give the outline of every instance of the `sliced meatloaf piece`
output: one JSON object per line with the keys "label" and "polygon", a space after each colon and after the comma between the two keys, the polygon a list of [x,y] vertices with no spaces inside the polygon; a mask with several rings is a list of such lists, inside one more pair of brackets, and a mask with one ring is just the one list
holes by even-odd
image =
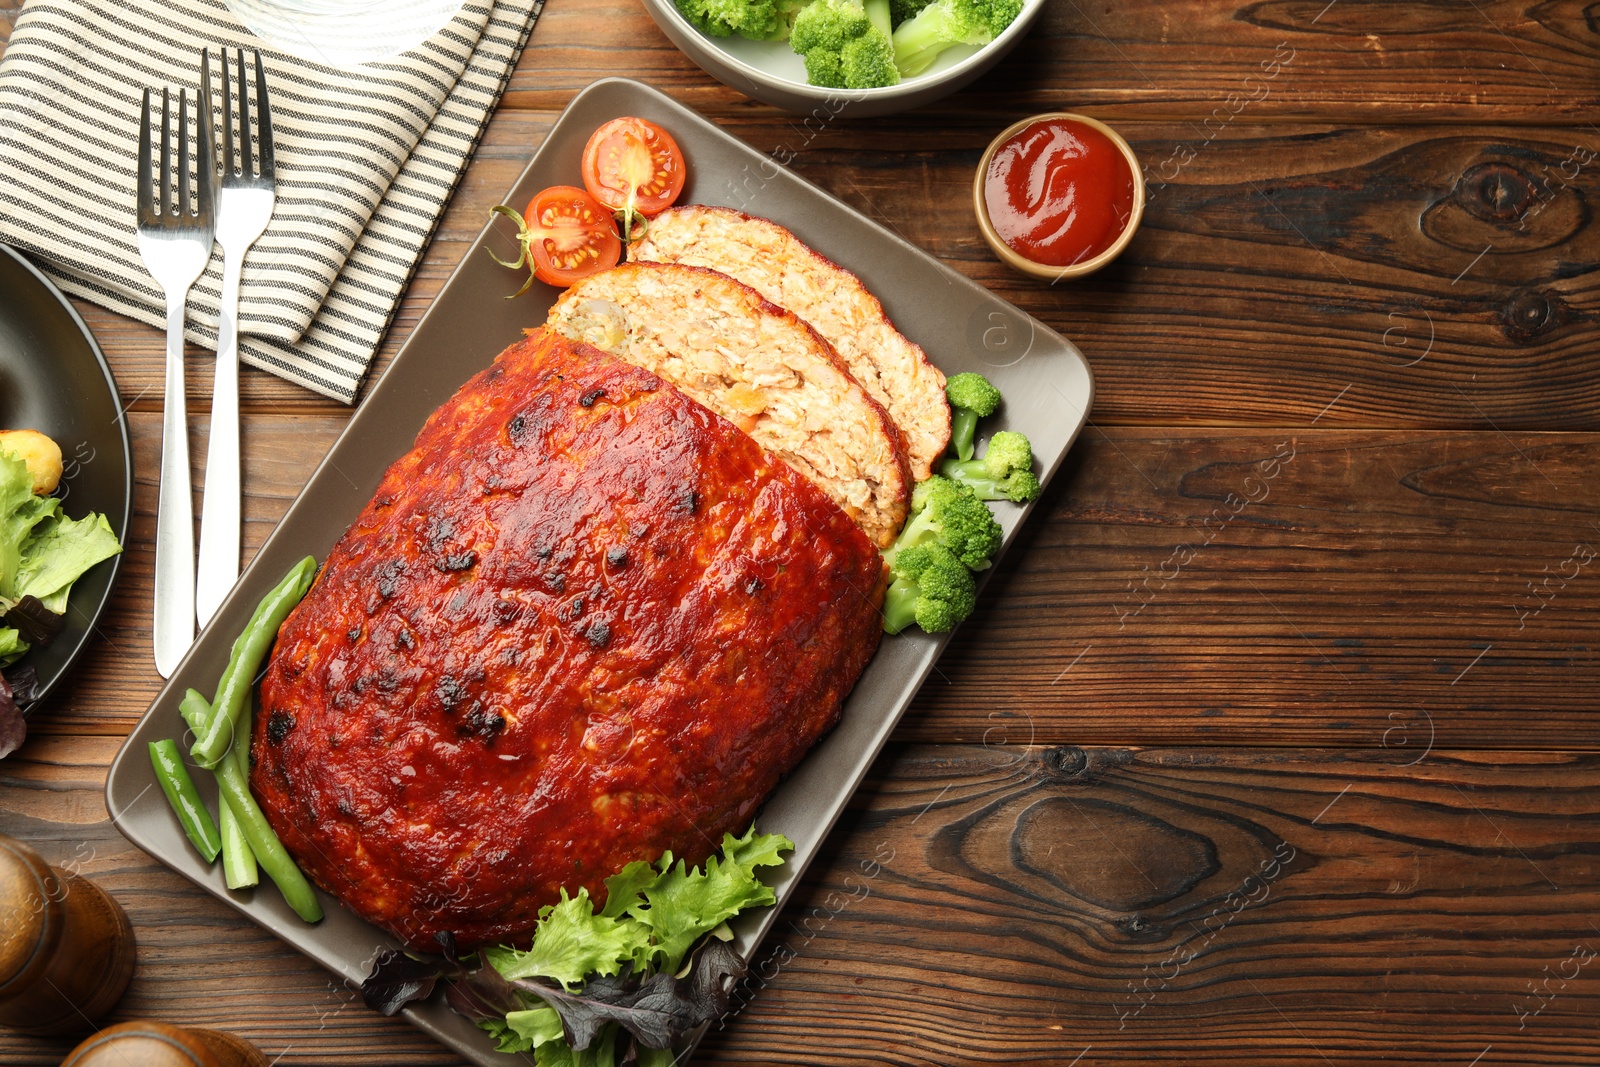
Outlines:
{"label": "sliced meatloaf piece", "polygon": [[506,351],[435,412],[330,554],[311,591],[282,626],[265,679],[252,752],[252,786],[277,833],[308,876],[360,915],[413,946],[437,953],[436,933],[452,932],[461,947],[528,940],[541,908],[582,887],[603,900],[605,879],[633,860],[655,860],[664,850],[700,864],[728,831],[743,832],[771,789],[830,727],[880,639],[884,561],[863,532],[820,490],[729,423],[648,372],[541,330]]}
{"label": "sliced meatloaf piece", "polygon": [[653,372],[748,433],[756,442],[809,478],[842,507],[880,547],[890,545],[904,522],[911,483],[902,440],[886,412],[852,376],[832,346],[801,318],[767,301],[755,290],[719,272],[697,267],[640,263],[620,266],[575,283],[550,309],[549,327]]}
{"label": "sliced meatloaf piece", "polygon": [[952,416],[944,393],[945,379],[921,348],[896,330],[880,302],[854,274],[823,257],[777,223],[727,208],[690,205],[671,208],[652,219],[644,237],[630,248],[630,260],[680,263],[716,269],[750,286],[767,298],[806,320],[835,347],[857,380],[884,406],[904,436],[911,473],[916,482],[925,479],[948,445]]}

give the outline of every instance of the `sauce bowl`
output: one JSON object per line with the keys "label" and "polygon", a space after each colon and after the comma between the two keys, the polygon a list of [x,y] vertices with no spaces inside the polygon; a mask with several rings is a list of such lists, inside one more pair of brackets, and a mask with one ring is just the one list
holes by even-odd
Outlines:
{"label": "sauce bowl", "polygon": [[[1145,203],[1146,190],[1141,165],[1124,138],[1104,123],[1084,115],[1066,112],[1049,112],[1024,118],[1006,128],[990,142],[978,165],[973,184],[974,211],[981,232],[996,256],[1020,272],[1033,277],[1051,280],[1080,277],[1094,272],[1113,260],[1122,252],[1139,228]],[[1029,258],[1013,248],[1000,236],[990,218],[985,195],[986,176],[996,153],[1010,139],[1035,123],[1053,120],[1078,123],[1101,132],[1118,148],[1130,169],[1133,181],[1133,200],[1127,223],[1114,242],[1102,252],[1090,258],[1065,266],[1042,263]]]}

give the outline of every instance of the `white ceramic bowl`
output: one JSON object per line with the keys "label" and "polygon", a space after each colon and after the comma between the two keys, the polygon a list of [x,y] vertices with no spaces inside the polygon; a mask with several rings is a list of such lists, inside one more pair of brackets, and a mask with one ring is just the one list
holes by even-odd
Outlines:
{"label": "white ceramic bowl", "polygon": [[945,51],[928,71],[889,87],[859,90],[830,89],[807,85],[802,59],[783,41],[751,41],[740,38],[710,38],[693,27],[676,8],[673,0],[640,0],[669,39],[704,70],[727,85],[761,101],[800,114],[814,115],[823,120],[842,114],[848,117],[867,117],[892,114],[922,106],[962,88],[997,64],[1022,38],[1045,7],[1047,0],[1025,0],[1020,14],[995,41],[982,47],[958,46]]}
{"label": "white ceramic bowl", "polygon": [[463,5],[463,0],[225,0],[226,6],[250,31],[273,47],[306,60],[346,70],[382,60],[414,48],[443,28]]}

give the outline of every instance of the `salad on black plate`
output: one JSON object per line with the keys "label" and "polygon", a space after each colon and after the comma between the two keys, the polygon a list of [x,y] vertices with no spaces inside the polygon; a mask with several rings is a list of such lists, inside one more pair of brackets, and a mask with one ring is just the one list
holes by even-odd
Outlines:
{"label": "salad on black plate", "polygon": [[26,733],[21,709],[37,696],[37,678],[24,659],[31,647],[48,645],[63,628],[72,584],[92,567],[123,550],[106,517],[94,512],[76,520],[68,516],[55,495],[63,470],[61,449],[51,438],[33,429],[0,431],[0,758],[19,747]]}

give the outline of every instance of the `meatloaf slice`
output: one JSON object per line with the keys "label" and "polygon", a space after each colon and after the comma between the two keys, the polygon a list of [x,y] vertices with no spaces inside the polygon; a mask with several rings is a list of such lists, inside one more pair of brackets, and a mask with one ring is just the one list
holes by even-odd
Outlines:
{"label": "meatloaf slice", "polygon": [[881,405],[855,380],[831,345],[791,312],[768,302],[757,291],[717,271],[680,265],[628,264],[580,280],[551,308],[548,325],[561,334],[585,342],[657,374],[695,400],[738,425],[760,444],[818,485],[882,547],[891,543],[904,522],[911,481],[901,437]]}
{"label": "meatloaf slice", "polygon": [[450,931],[462,946],[527,939],[541,908],[580,886],[603,899],[605,876],[667,850],[700,863],[729,831],[743,831],[766,795],[836,721],[843,701],[880,640],[883,560],[865,534],[817,488],[732,425],[646,371],[541,330],[506,351],[436,411],[331,553],[310,592],[282,626],[263,687],[251,782],[274,828],[308,876],[360,915],[412,945],[437,952],[434,934]]}
{"label": "meatloaf slice", "polygon": [[948,445],[952,416],[944,393],[945,379],[920,347],[899,333],[887,316],[882,305],[857,276],[820,255],[785,228],[769,220],[722,207],[687,205],[671,208],[652,219],[644,237],[630,248],[629,259],[709,267],[730,275],[813,325],[837,350],[853,374],[873,398],[882,403],[904,436],[911,474],[916,482],[925,479]]}

